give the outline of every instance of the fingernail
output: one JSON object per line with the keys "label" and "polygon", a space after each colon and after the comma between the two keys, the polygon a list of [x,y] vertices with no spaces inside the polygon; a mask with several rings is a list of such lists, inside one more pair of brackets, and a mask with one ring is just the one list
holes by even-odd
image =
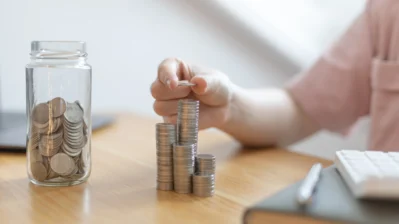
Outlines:
{"label": "fingernail", "polygon": [[166,83],[169,89],[171,89],[171,83],[169,79],[166,81]]}

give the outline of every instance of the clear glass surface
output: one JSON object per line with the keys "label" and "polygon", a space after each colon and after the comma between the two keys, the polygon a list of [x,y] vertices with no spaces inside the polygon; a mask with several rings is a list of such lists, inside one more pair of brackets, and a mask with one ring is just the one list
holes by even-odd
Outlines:
{"label": "clear glass surface", "polygon": [[92,81],[91,66],[86,63],[85,43],[79,42],[38,42],[32,42],[31,63],[26,66],[26,100],[27,123],[27,172],[29,178],[34,184],[48,186],[65,186],[78,184],[87,180],[91,171],[91,101]]}

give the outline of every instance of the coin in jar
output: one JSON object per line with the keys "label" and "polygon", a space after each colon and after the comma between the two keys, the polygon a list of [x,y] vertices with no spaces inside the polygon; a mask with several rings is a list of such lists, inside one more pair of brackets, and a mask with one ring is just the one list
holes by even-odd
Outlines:
{"label": "coin in jar", "polygon": [[31,171],[33,178],[39,181],[44,181],[46,179],[47,175],[47,171],[44,165],[40,162],[32,162],[30,168],[31,166]]}
{"label": "coin in jar", "polygon": [[71,174],[75,169],[75,163],[73,159],[71,157],[64,153],[58,153],[52,157],[50,162],[50,166],[53,171],[62,176],[66,176]]}
{"label": "coin in jar", "polygon": [[45,103],[41,103],[37,105],[36,105],[32,112],[32,116],[34,121],[40,124],[46,124],[49,120],[49,109],[47,104]]}
{"label": "coin in jar", "polygon": [[73,123],[78,123],[82,121],[83,117],[83,111],[81,107],[76,103],[75,102],[73,103],[67,103],[66,110],[64,114],[65,119],[70,122]]}
{"label": "coin in jar", "polygon": [[65,113],[66,109],[66,104],[65,100],[60,97],[57,97],[53,99],[49,102],[49,107],[50,107],[52,111],[52,115],[54,118],[62,116]]}

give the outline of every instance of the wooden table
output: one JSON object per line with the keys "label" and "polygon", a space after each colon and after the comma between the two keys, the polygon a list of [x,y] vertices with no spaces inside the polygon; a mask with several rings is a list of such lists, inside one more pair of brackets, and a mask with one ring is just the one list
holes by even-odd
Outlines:
{"label": "wooden table", "polygon": [[117,123],[94,133],[92,140],[92,174],[87,183],[70,187],[41,187],[31,184],[27,179],[25,154],[11,153],[0,153],[0,223],[136,223],[241,223],[244,209],[249,206],[304,177],[313,163],[320,162],[327,167],[332,162],[302,155],[279,149],[241,149],[239,145],[228,136],[213,130],[199,132],[199,152],[213,153],[217,159],[216,192],[214,197],[203,198],[172,192],[156,191],[155,123],[161,121],[130,114],[119,115]]}

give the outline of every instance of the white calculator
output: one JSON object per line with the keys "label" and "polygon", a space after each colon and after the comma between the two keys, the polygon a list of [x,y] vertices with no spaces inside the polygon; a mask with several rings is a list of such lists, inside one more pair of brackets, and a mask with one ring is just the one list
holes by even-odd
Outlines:
{"label": "white calculator", "polygon": [[335,158],[334,162],[339,172],[350,189],[356,198],[392,199],[399,200],[399,152],[362,151],[356,150],[344,149],[336,152]]}

